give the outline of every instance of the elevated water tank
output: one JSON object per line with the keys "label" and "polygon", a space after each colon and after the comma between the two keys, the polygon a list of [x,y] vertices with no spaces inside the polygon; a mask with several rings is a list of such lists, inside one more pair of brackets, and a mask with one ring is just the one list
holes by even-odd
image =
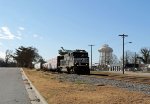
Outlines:
{"label": "elevated water tank", "polygon": [[113,49],[111,47],[110,48],[108,44],[106,44],[102,45],[102,46],[98,51],[100,52],[100,56],[99,63],[101,65],[110,65],[110,64],[112,60],[110,59],[112,59],[112,55]]}

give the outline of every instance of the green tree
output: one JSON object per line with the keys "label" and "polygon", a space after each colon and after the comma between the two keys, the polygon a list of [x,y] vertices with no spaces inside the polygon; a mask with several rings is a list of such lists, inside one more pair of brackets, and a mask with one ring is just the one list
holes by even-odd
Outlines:
{"label": "green tree", "polygon": [[24,47],[23,46],[19,47],[17,50],[16,48],[16,52],[15,52],[13,57],[14,59],[15,60],[16,60],[18,66],[21,67],[28,67],[30,68],[34,65],[31,65],[35,62],[39,61],[41,58],[42,57],[38,54],[38,50],[36,48],[30,47]]}

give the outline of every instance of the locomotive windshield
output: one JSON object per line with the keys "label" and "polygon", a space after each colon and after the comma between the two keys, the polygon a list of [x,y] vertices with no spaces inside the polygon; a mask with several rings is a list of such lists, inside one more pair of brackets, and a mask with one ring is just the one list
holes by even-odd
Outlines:
{"label": "locomotive windshield", "polygon": [[88,58],[88,53],[80,53],[74,52],[73,55],[75,58]]}

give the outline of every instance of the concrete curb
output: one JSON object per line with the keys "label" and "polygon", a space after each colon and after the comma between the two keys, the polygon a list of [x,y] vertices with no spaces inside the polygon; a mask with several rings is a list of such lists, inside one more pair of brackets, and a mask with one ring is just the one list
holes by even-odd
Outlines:
{"label": "concrete curb", "polygon": [[31,103],[32,104],[48,104],[46,101],[38,91],[33,85],[29,79],[24,72],[22,68],[20,68],[21,74],[22,74],[22,78],[25,84],[25,87],[28,93]]}

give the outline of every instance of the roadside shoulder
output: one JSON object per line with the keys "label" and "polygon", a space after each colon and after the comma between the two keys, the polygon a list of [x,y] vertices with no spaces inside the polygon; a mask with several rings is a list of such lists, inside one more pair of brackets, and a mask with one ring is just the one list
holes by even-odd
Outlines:
{"label": "roadside shoulder", "polygon": [[46,101],[39,92],[33,85],[31,81],[29,79],[24,72],[22,68],[20,68],[20,69],[22,76],[23,82],[24,80],[25,87],[29,96],[31,103],[32,104],[48,104]]}

